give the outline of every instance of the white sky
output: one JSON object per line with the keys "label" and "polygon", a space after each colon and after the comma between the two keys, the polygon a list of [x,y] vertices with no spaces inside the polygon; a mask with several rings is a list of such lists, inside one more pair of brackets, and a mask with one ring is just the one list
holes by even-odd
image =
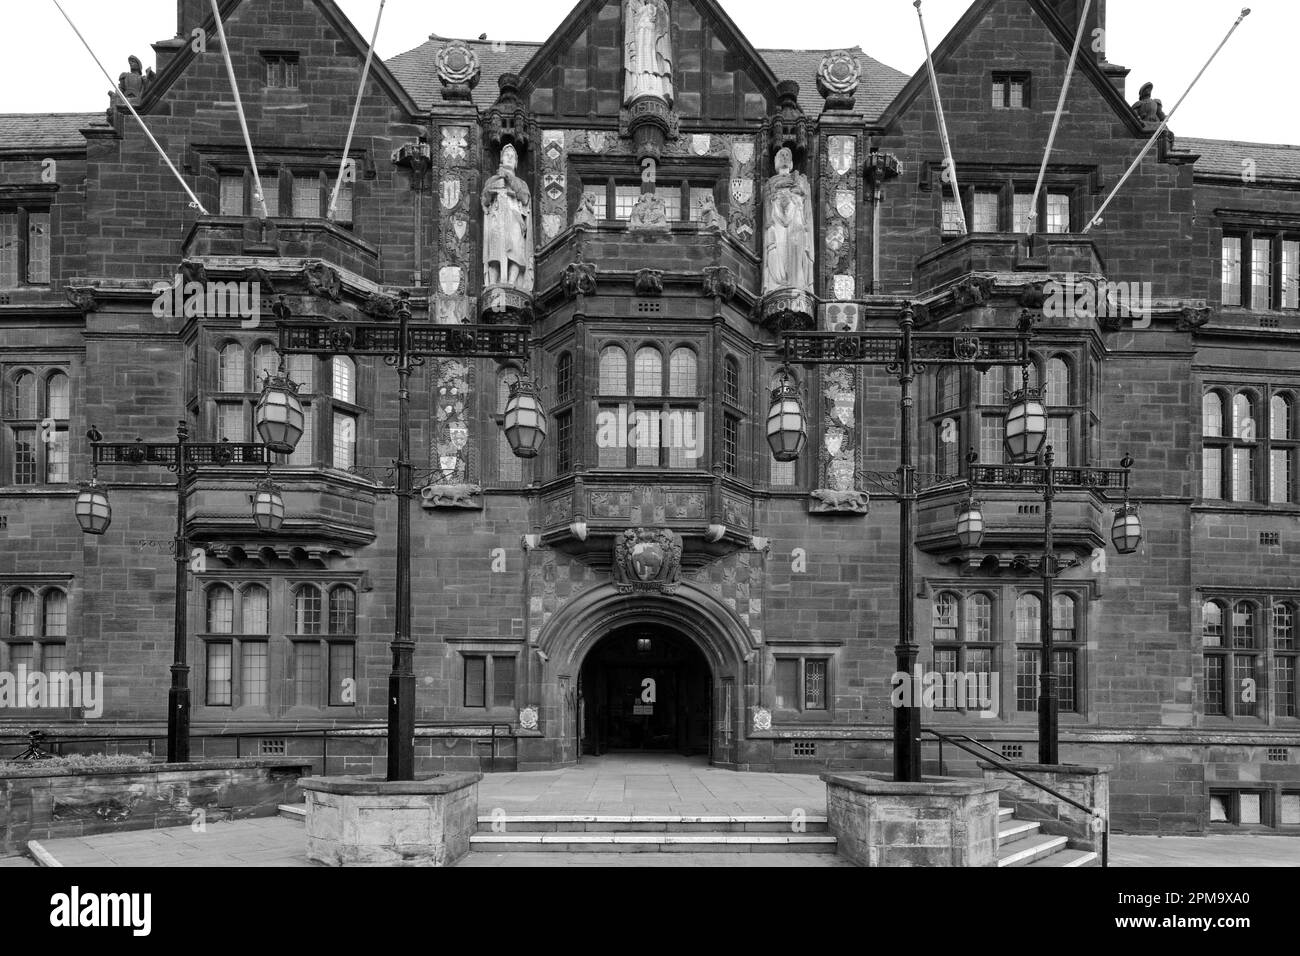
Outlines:
{"label": "white sky", "polygon": [[[1181,135],[1300,145],[1300,111],[1295,102],[1294,66],[1296,41],[1300,36],[1300,4],[1294,0],[1260,0],[1174,118],[1173,130]],[[909,73],[920,67],[925,57],[912,0],[722,0],[722,6],[757,47],[817,48],[858,45],[881,61]],[[0,37],[0,112],[94,111],[107,107],[107,84],[51,0],[0,0],[4,13]],[[1241,0],[1108,0],[1108,59],[1131,68],[1128,98],[1135,101],[1138,87],[1150,79],[1168,111],[1177,101],[1241,12]],[[490,2],[432,3],[427,0],[388,0],[377,47],[385,59],[418,45],[429,35],[544,40],[573,7],[575,0],[494,0]],[[150,43],[174,35],[175,0],[60,0],[114,78],[126,68],[127,55],[135,52],[148,67],[154,62]],[[969,5],[969,0],[925,0],[923,7],[931,43],[936,45]],[[371,35],[380,0],[340,0],[341,6],[366,38]]]}

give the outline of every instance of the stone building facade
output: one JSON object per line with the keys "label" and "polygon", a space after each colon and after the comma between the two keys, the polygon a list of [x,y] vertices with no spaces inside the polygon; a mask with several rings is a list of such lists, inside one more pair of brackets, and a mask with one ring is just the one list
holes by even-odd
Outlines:
{"label": "stone building facade", "polygon": [[[808,446],[797,463],[776,462],[765,438],[770,393],[783,371],[783,332],[892,329],[909,301],[921,331],[1012,330],[1024,310],[1039,316],[1031,374],[1045,386],[1057,464],[1109,468],[1131,453],[1146,542],[1135,556],[1106,553],[1112,510],[1089,493],[1063,493],[1055,507],[1057,551],[1080,562],[1058,582],[1054,616],[1064,760],[1109,766],[1115,830],[1194,833],[1218,826],[1300,829],[1300,704],[1296,683],[1300,490],[1300,380],[1292,337],[1300,332],[1300,148],[1162,137],[1094,229],[1088,222],[1156,128],[1126,89],[1127,70],[1085,46],[1037,210],[1029,206],[1081,6],[1072,0],[978,0],[933,52],[960,185],[953,193],[927,74],[901,75],[860,50],[756,50],[712,0],[583,0],[543,44],[433,38],[369,72],[344,165],[366,40],[330,0],[224,0],[222,14],[258,164],[253,176],[208,4],[179,0],[177,38],[155,43],[155,70],[124,75],[123,88],[208,214],[198,211],[127,113],[0,116],[0,356],[5,418],[0,444],[0,670],[102,672],[102,717],[57,698],[0,708],[0,731],[159,735],[172,656],[173,476],[124,466],[100,470],[115,509],[106,535],[83,537],[72,514],[78,481],[90,476],[90,426],[112,441],[169,441],[183,418],[199,441],[250,441],[262,373],[278,369],[273,304],[301,319],[392,321],[392,294],[408,292],[416,324],[505,323],[530,327],[528,369],[486,360],[433,359],[415,376],[413,441],[426,491],[412,533],[420,769],[486,767],[484,732],[497,734],[498,766],[545,769],[611,750],[695,752],[733,770],[889,767],[899,571],[897,509],[869,478],[899,465],[898,384],[885,368],[792,367],[809,421]],[[289,511],[279,534],[258,534],[247,504],[262,468],[202,469],[186,505],[195,560],[187,594],[195,753],[228,753],[234,746],[319,754],[318,730],[376,726],[385,718],[398,508],[379,485],[397,452],[397,377],[381,360],[287,358],[308,410],[308,436],[272,469]],[[1038,579],[1022,569],[1042,545],[1041,503],[1016,491],[981,489],[988,534],[976,549],[958,543],[954,520],[968,496],[966,448],[1000,464],[1002,414],[1019,372],[925,371],[915,386],[920,471],[954,476],[919,501],[915,609],[923,670],[991,674],[994,715],[939,697],[924,724],[976,736],[1012,759],[1035,754]],[[551,431],[540,459],[516,460],[499,427],[510,384],[526,371],[542,386]],[[157,291],[256,282],[256,312],[190,307]],[[372,771],[384,760],[378,732],[330,742],[330,770]],[[975,771],[947,753],[945,771]]]}

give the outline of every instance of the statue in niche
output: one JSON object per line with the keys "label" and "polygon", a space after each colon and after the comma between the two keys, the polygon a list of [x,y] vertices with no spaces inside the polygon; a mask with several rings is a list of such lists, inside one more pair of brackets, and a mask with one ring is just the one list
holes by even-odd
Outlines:
{"label": "statue in niche", "polygon": [[1153,84],[1149,82],[1140,87],[1139,101],[1132,106],[1144,124],[1152,126],[1157,126],[1166,119],[1161,100],[1152,98]]}
{"label": "statue in niche", "polygon": [[717,207],[713,195],[709,194],[702,197],[698,214],[698,220],[702,229],[721,231],[725,230],[725,223]]}
{"label": "statue in niche", "polygon": [[777,172],[765,183],[764,194],[766,220],[763,293],[767,293],[782,289],[793,289],[812,292],[814,279],[814,246],[812,189],[807,175],[794,170],[792,151],[784,147],[777,154],[775,164]]}
{"label": "statue in niche", "polygon": [[574,217],[574,225],[593,226],[598,223],[597,208],[597,199],[594,193],[586,192],[579,201],[579,205]]}
{"label": "statue in niche", "polygon": [[672,52],[669,8],[666,0],[627,0],[624,9],[626,60],[626,104],[644,96],[653,96],[671,104],[673,96],[672,85]]}
{"label": "statue in niche", "polygon": [[507,285],[526,292],[532,292],[533,276],[531,225],[531,193],[526,183],[516,175],[519,154],[511,144],[502,149],[499,171],[487,181],[481,195],[481,201],[484,213],[484,252],[485,286]]}
{"label": "statue in niche", "polygon": [[642,193],[630,214],[628,229],[632,232],[669,232],[671,228],[667,215],[666,203],[653,192]]}

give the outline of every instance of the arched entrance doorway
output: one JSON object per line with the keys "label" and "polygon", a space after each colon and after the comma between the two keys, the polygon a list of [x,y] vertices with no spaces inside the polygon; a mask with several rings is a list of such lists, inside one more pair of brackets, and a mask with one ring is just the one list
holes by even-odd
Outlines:
{"label": "arched entrance doorway", "polygon": [[688,756],[710,754],[713,679],[707,660],[693,640],[671,627],[641,623],[619,628],[601,639],[587,654],[582,665],[580,681],[582,752],[591,756],[609,753],[674,753]]}

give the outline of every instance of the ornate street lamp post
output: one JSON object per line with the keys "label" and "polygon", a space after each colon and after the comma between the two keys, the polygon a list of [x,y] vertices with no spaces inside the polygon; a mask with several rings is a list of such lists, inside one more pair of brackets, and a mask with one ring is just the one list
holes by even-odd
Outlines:
{"label": "ornate street lamp post", "polygon": [[1142,531],[1137,505],[1130,503],[1128,498],[1133,458],[1126,457],[1119,468],[1056,468],[1052,446],[1047,446],[1041,464],[1008,466],[975,466],[972,452],[971,487],[1015,489],[1040,494],[1043,503],[1044,525],[1044,543],[1037,569],[1026,559],[1019,560],[1015,566],[1022,571],[1038,570],[1041,580],[1040,617],[1041,646],[1040,657],[1040,693],[1038,701],[1039,747],[1038,763],[1046,765],[1059,764],[1059,702],[1054,661],[1054,582],[1063,572],[1079,565],[1076,558],[1062,558],[1055,553],[1053,502],[1059,492],[1088,491],[1103,500],[1109,500],[1106,491],[1122,491],[1123,505],[1116,511],[1112,531],[1112,540],[1120,554],[1134,554],[1141,545]]}
{"label": "ornate street lamp post", "polygon": [[187,663],[187,573],[189,562],[189,540],[186,513],[186,500],[195,474],[204,466],[269,465],[270,454],[265,444],[198,443],[189,441],[188,424],[182,420],[177,427],[177,441],[168,443],[146,443],[139,439],[132,443],[103,443],[103,435],[92,427],[87,435],[92,447],[92,481],[83,485],[75,505],[76,518],[84,533],[103,535],[111,523],[111,508],[106,491],[98,483],[98,469],[100,465],[159,466],[176,473],[176,510],[173,662],[171,666],[172,681],[168,696],[168,762],[188,762],[190,753],[191,692],[188,683],[189,667]]}
{"label": "ornate street lamp post", "polygon": [[[398,323],[369,323],[279,320],[279,354],[323,357],[380,358],[397,372],[399,409],[398,432],[398,456],[394,464],[396,486],[379,488],[380,493],[395,495],[398,503],[395,628],[388,690],[388,781],[414,781],[415,683],[413,660],[415,645],[411,632],[411,500],[417,496],[410,453],[410,379],[414,369],[425,365],[427,359],[448,357],[527,361],[529,344],[527,327],[412,324],[408,293],[402,293],[397,308]],[[532,384],[522,379],[513,390],[506,412],[508,438],[515,453],[524,458],[535,457],[545,436],[545,415]]]}
{"label": "ornate street lamp post", "polygon": [[[899,634],[895,649],[897,673],[912,675],[919,653],[914,622],[915,508],[921,489],[918,478],[930,487],[959,481],[958,476],[919,476],[916,471],[912,436],[914,409],[912,386],[916,376],[932,365],[975,366],[981,368],[1027,366],[1034,317],[1023,312],[1016,332],[914,332],[915,316],[910,302],[901,310],[898,332],[798,332],[784,335],[785,362],[806,365],[859,365],[883,367],[896,376],[900,387],[901,445],[899,469],[892,475],[864,474],[865,479],[898,502],[900,515]],[[919,700],[894,710],[894,781],[918,783],[921,779],[921,725]],[[789,447],[784,438],[778,447],[776,439],[793,433],[785,426],[774,431],[769,423],[769,439],[774,454]],[[769,422],[786,398],[775,399]],[[973,532],[973,524],[968,522],[967,533]]]}

